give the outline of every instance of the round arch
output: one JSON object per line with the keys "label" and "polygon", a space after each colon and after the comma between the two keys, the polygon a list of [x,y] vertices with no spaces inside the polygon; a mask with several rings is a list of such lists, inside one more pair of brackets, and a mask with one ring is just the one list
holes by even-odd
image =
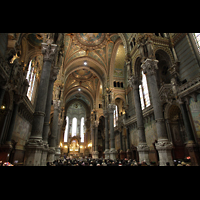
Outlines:
{"label": "round arch", "polygon": [[170,115],[170,112],[169,112],[172,106],[177,106],[180,110],[180,106],[175,100],[171,103],[173,104],[169,104],[169,103],[165,106],[164,113],[164,117],[165,119],[169,119],[170,117],[169,113]]}
{"label": "round arch", "polygon": [[[67,91],[64,95],[64,99],[65,101],[68,96],[69,94],[70,96],[70,94],[75,92],[76,93],[84,93],[88,94],[88,98],[89,96],[91,100],[94,101],[94,97],[90,91],[86,88],[82,86],[76,86]],[[80,90],[82,91],[78,91],[78,88],[82,89]]]}
{"label": "round arch", "polygon": [[135,61],[133,69],[134,69],[134,73],[136,77],[137,76],[140,77],[141,63],[141,58],[142,57],[138,56]]}
{"label": "round arch", "polygon": [[110,86],[112,86],[113,82],[113,78],[114,70],[115,60],[118,48],[119,48],[119,46],[122,42],[121,38],[118,38],[117,41],[116,41],[114,46],[113,49],[111,57],[110,65],[109,69],[110,67],[109,74],[109,78]]}
{"label": "round arch", "polygon": [[86,69],[90,71],[97,76],[102,83],[103,85],[103,81],[101,76],[94,70],[88,66],[78,66],[78,67],[74,69],[70,69],[72,70],[68,73],[67,74],[65,77],[64,81],[64,85],[65,84],[69,75],[75,71],[82,69]]}
{"label": "round arch", "polygon": [[162,60],[166,60],[166,63],[167,61],[169,65],[172,65],[172,62],[174,62],[174,59],[172,54],[170,50],[171,49],[160,47],[158,47],[154,49],[155,56],[156,54],[160,56]]}
{"label": "round arch", "polygon": [[114,99],[116,100],[118,98],[124,101],[122,102],[125,102],[125,97],[119,94],[117,94]]}
{"label": "round arch", "polygon": [[[103,83],[103,77],[102,79],[103,75],[105,80],[107,77],[107,72],[105,68],[98,62],[92,58],[88,57],[89,56],[85,56],[83,57],[76,58],[69,62],[68,64],[63,66],[63,72],[65,77],[67,78],[67,74],[69,74],[76,70],[80,67],[88,69],[97,75],[97,76]],[[90,65],[86,66],[82,64],[84,61],[91,62],[91,67]],[[74,66],[79,66],[75,68],[74,67]]]}
{"label": "round arch", "polygon": [[122,41],[124,46],[125,46],[125,55],[129,54],[130,52],[130,47],[127,41],[127,39],[125,35],[123,34],[125,33],[118,33],[119,37],[120,35],[121,41]]}
{"label": "round arch", "polygon": [[73,99],[71,100],[65,104],[65,112],[66,114],[68,109],[73,103],[77,102],[81,104],[82,104],[85,109],[86,113],[86,116],[89,116],[90,114],[90,108],[84,101],[80,99],[76,99],[76,100]]}

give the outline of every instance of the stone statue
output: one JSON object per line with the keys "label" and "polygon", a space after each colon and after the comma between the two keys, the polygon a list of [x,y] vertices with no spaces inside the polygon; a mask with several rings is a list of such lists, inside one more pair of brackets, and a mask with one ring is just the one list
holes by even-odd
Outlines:
{"label": "stone statue", "polygon": [[145,50],[144,49],[145,45],[145,41],[144,36],[140,35],[139,36],[137,40],[138,45],[138,49],[139,49],[142,60],[142,63],[144,61],[145,57]]}
{"label": "stone statue", "polygon": [[176,99],[177,97],[178,92],[177,85],[178,85],[176,79],[174,78],[171,79],[172,90],[175,95]]}
{"label": "stone statue", "polygon": [[155,57],[154,55],[153,46],[153,41],[151,40],[153,35],[152,33],[146,33],[139,35],[137,41],[138,45],[138,49],[139,49],[142,60],[140,61],[142,62],[145,60],[143,59],[149,58],[151,59]]}
{"label": "stone statue", "polygon": [[149,33],[145,35],[146,41],[145,46],[146,44],[148,54],[148,58],[154,58],[155,56],[154,57],[153,45],[153,41],[151,40],[152,36],[153,35]]}

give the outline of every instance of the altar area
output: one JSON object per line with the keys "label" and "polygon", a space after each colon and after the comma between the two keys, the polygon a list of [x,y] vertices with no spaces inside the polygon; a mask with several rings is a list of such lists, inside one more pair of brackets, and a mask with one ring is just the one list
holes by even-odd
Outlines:
{"label": "altar area", "polygon": [[76,158],[84,155],[82,154],[84,153],[79,152],[81,151],[81,147],[83,146],[80,146],[79,141],[77,138],[78,137],[73,137],[68,145],[68,151],[67,155],[70,156],[74,157],[72,158]]}

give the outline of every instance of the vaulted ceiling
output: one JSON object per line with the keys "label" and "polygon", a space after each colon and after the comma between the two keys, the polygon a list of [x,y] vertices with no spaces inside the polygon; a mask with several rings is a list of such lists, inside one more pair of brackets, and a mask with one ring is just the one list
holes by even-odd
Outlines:
{"label": "vaulted ceiling", "polygon": [[[119,33],[65,33],[64,38],[64,59],[63,63],[64,83],[64,97],[66,104],[73,99],[76,101],[77,97],[89,105],[91,109],[96,105],[101,102],[103,90],[107,87],[109,87],[109,82],[111,73],[117,80],[117,77],[123,79],[124,75],[123,71],[125,55],[125,47]],[[127,35],[123,35],[126,39]]]}
{"label": "vaulted ceiling", "polygon": [[[124,76],[124,65],[125,55],[129,52],[129,48],[127,44],[129,37],[133,34],[125,33],[64,33],[63,62],[61,71],[62,76],[64,88],[64,99],[65,105],[76,100],[81,101],[88,105],[88,108],[93,109],[94,107],[98,108],[99,104],[101,104],[102,99],[102,95],[107,87],[113,87],[113,81],[120,80],[120,82],[123,82]],[[30,50],[31,54],[26,57],[30,59],[31,55],[38,54],[41,58],[41,44],[43,41],[43,33],[30,33],[26,35],[28,43],[27,47],[25,47],[29,49],[24,49],[24,51]],[[58,80],[60,75],[57,76]],[[23,60],[27,60],[24,57]]]}

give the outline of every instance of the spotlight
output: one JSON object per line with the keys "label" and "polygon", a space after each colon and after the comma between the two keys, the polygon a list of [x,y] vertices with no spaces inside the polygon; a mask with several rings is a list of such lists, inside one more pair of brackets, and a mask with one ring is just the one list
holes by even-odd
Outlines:
{"label": "spotlight", "polygon": [[78,91],[81,91],[80,87],[79,89],[78,87]]}
{"label": "spotlight", "polygon": [[84,65],[87,65],[87,61],[84,61]]}

